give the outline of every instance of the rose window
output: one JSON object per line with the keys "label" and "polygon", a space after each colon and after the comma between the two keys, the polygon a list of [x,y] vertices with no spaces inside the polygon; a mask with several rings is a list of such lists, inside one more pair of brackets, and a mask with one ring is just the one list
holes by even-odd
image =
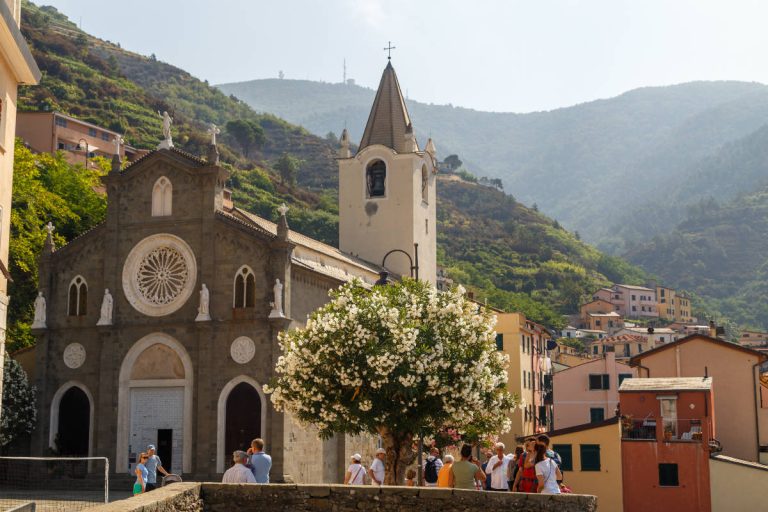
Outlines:
{"label": "rose window", "polygon": [[187,282],[189,274],[185,260],[179,252],[169,247],[162,247],[154,250],[145,256],[140,265],[136,277],[139,291],[144,298],[152,304],[163,305],[168,304],[178,297]]}
{"label": "rose window", "polygon": [[149,316],[163,316],[174,312],[183,306],[194,292],[197,273],[196,259],[192,250],[186,242],[174,235],[164,233],[150,236],[137,243],[127,256],[123,269],[122,283],[125,295],[129,303],[138,311]]}

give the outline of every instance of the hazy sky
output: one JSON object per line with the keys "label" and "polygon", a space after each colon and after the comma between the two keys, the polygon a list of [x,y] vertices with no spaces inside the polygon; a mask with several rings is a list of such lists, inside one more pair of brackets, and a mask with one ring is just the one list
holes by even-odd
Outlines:
{"label": "hazy sky", "polygon": [[120,43],[125,48],[174,64],[213,84],[276,77],[281,69],[287,78],[341,82],[343,61],[346,57],[348,75],[361,85],[376,87],[386,60],[384,47],[389,39],[397,47],[392,58],[403,88],[412,99],[487,110],[523,112],[545,110],[611,96],[639,86],[671,84],[695,80],[738,80],[768,82],[768,1],[722,0],[527,0],[129,0],[35,0],[56,7],[85,30],[101,38]]}

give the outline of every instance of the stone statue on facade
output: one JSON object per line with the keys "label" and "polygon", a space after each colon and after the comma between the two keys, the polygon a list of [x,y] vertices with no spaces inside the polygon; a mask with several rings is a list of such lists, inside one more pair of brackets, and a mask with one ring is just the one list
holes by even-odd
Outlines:
{"label": "stone statue on facade", "polygon": [[222,131],[217,126],[215,123],[210,123],[207,132],[211,137],[211,140],[210,144],[215,146],[217,143],[216,136]]}
{"label": "stone statue on facade", "polygon": [[34,303],[34,320],[31,328],[37,328],[41,329],[47,327],[46,322],[46,301],[43,295],[43,291],[39,291],[38,295]]}
{"label": "stone statue on facade", "polygon": [[195,321],[210,321],[211,319],[209,308],[209,304],[210,298],[209,291],[206,285],[202,283],[201,289],[199,293],[199,303],[198,314]]}
{"label": "stone statue on facade", "polygon": [[167,111],[163,111],[162,114],[158,110],[158,114],[162,120],[162,124],[163,136],[164,138],[158,146],[158,149],[169,149],[174,147],[172,140],[171,126],[173,122],[173,120]]}
{"label": "stone statue on facade", "polygon": [[269,315],[269,318],[284,318],[285,316],[283,310],[283,285],[278,278],[276,279],[275,284],[273,288],[274,300],[269,304],[273,307]]}
{"label": "stone statue on facade", "polygon": [[115,155],[120,155],[120,151],[121,145],[123,145],[125,142],[124,138],[119,135],[113,139],[113,140]]}
{"label": "stone statue on facade", "polygon": [[101,307],[100,312],[100,317],[97,323],[97,326],[105,326],[112,325],[112,320],[114,300],[109,291],[109,289],[105,289]]}

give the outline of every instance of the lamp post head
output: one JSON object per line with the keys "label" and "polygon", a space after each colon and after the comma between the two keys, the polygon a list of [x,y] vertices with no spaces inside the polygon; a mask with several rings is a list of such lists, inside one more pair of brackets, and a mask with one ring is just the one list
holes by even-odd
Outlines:
{"label": "lamp post head", "polygon": [[386,271],[380,271],[379,274],[379,279],[373,284],[376,286],[384,286],[388,285],[388,277],[389,273]]}

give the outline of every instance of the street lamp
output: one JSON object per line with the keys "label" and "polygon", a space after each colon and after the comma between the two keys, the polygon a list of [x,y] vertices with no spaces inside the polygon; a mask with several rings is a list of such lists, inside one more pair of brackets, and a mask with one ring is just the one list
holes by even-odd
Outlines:
{"label": "street lamp", "polygon": [[[386,260],[388,256],[394,253],[402,253],[407,257],[410,264],[410,277],[418,280],[419,278],[418,244],[419,243],[414,243],[414,259],[405,251],[401,249],[394,249],[387,252],[383,258],[381,266],[386,268]],[[389,273],[385,271],[380,273],[380,278],[375,284],[386,284],[386,279]]]}
{"label": "street lamp", "polygon": [[83,138],[79,139],[78,144],[76,148],[78,150],[82,150],[83,148],[84,147],[80,144],[84,142],[85,148],[85,168],[87,169],[88,165],[89,149],[89,145],[87,141]]}

